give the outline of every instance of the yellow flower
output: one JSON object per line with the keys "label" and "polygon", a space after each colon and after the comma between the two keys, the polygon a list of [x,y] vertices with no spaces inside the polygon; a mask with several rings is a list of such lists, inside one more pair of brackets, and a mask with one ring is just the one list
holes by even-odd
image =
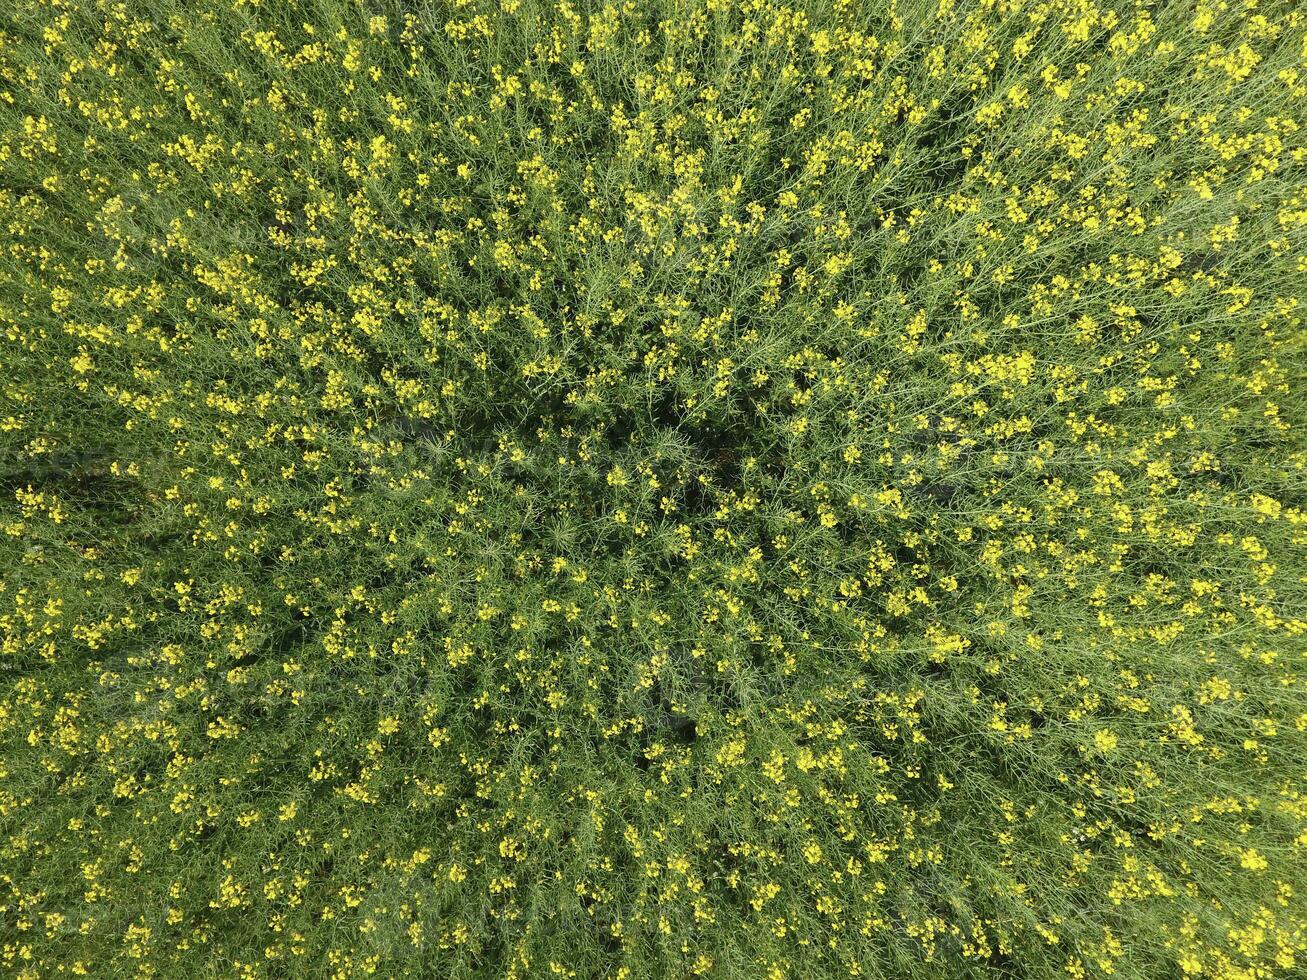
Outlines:
{"label": "yellow flower", "polygon": [[1118,736],[1114,733],[1105,729],[1096,732],[1094,736],[1094,746],[1100,752],[1105,754],[1114,750],[1118,744]]}
{"label": "yellow flower", "polygon": [[1267,859],[1259,852],[1254,848],[1245,848],[1240,850],[1240,866],[1245,869],[1253,871],[1261,871],[1266,869],[1269,865]]}

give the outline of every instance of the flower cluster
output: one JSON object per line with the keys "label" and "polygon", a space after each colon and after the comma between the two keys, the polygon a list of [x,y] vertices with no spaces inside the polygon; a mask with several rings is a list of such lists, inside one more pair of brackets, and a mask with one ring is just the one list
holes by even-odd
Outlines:
{"label": "flower cluster", "polygon": [[1307,496],[1307,129],[1307,17],[1291,2],[1100,0],[466,0],[411,5],[387,0],[15,0],[0,29],[0,972],[13,976],[788,978],[953,976],[1291,978],[1307,964]]}

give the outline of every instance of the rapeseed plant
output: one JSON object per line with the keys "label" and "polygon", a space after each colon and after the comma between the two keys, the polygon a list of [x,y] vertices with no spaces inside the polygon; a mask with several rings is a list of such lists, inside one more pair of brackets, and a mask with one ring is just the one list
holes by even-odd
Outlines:
{"label": "rapeseed plant", "polygon": [[0,957],[5,975],[530,978],[1121,977],[1294,978],[1307,960],[1307,626],[1303,320],[1307,291],[1307,16],[1288,0],[831,0],[465,0],[413,5],[386,0],[14,0],[0,18]]}

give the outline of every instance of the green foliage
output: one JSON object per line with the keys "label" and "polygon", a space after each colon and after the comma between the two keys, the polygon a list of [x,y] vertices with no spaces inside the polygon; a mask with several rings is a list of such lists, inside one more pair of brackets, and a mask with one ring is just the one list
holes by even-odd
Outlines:
{"label": "green foliage", "polygon": [[0,957],[6,975],[513,978],[1292,977],[1307,955],[1304,431],[1307,21],[1293,2],[628,2],[237,0],[18,3],[0,15]]}

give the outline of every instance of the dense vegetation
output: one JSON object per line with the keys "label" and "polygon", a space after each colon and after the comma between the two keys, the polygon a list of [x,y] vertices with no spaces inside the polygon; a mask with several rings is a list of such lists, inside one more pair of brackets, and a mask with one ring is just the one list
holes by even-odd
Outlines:
{"label": "dense vegetation", "polygon": [[583,978],[1292,977],[1307,969],[1307,580],[1304,576],[1307,340],[1307,18],[1294,1],[663,0],[605,4],[568,0],[13,0],[0,14],[0,968],[11,976]]}

